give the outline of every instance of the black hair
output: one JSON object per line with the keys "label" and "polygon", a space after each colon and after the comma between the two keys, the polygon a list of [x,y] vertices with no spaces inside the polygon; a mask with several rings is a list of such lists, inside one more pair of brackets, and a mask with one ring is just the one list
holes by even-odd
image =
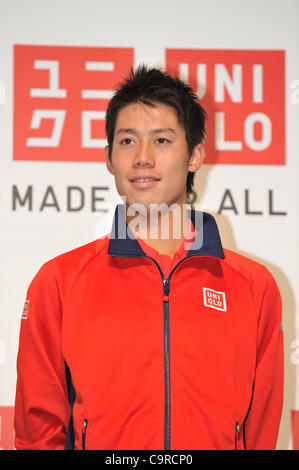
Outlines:
{"label": "black hair", "polygon": [[[106,131],[109,149],[108,154],[111,159],[115,127],[118,112],[124,107],[132,103],[139,102],[149,106],[155,106],[155,104],[160,103],[170,106],[176,110],[178,119],[185,131],[189,154],[191,155],[193,148],[198,144],[204,141],[206,134],[206,120],[207,114],[200,104],[197,96],[189,86],[177,77],[174,77],[167,73],[157,68],[152,68],[145,65],[140,65],[135,71],[131,69],[129,75],[116,87],[116,91],[109,104],[106,113]],[[194,172],[188,172],[186,187],[187,197],[192,192],[194,181]]]}

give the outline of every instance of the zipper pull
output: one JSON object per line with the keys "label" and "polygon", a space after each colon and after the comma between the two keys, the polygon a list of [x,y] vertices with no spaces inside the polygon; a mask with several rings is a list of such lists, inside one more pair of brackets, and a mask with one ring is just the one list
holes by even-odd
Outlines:
{"label": "zipper pull", "polygon": [[82,427],[82,449],[85,450],[85,446],[86,432],[88,420],[86,419],[84,419]]}
{"label": "zipper pull", "polygon": [[169,294],[169,279],[163,279],[163,294],[168,296]]}
{"label": "zipper pull", "polygon": [[169,286],[169,279],[163,279],[163,300],[164,302],[168,302],[169,298],[168,299],[170,287]]}

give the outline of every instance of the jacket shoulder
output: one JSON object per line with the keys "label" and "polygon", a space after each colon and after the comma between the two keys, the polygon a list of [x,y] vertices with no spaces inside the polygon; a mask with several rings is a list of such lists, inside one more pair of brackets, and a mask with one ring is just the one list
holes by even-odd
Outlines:
{"label": "jacket shoulder", "polygon": [[78,263],[83,264],[87,262],[94,257],[103,253],[108,246],[109,239],[106,235],[106,237],[101,238],[80,246],[67,252],[61,254],[46,262],[45,264],[50,264],[60,266],[65,266],[69,264],[73,265]]}
{"label": "jacket shoulder", "polygon": [[43,263],[31,282],[30,288],[34,284],[57,283],[62,288],[68,288],[74,281],[80,272],[82,272],[89,262],[107,252],[108,248],[109,240],[108,236],[106,236],[83,245],[64,253],[60,254],[53,258]]}
{"label": "jacket shoulder", "polygon": [[232,269],[236,271],[239,275],[245,277],[253,289],[263,290],[268,288],[278,290],[276,282],[272,274],[269,270],[264,264],[237,252],[232,251],[228,249],[224,248],[224,263]]}

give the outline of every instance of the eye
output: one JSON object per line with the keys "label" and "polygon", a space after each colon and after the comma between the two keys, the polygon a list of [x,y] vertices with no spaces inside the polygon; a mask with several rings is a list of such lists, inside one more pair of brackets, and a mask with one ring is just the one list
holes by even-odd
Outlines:
{"label": "eye", "polygon": [[123,145],[128,145],[132,143],[134,141],[130,138],[126,138],[122,139],[120,143]]}
{"label": "eye", "polygon": [[170,141],[167,139],[163,137],[161,137],[157,139],[157,142],[161,144],[169,143]]}

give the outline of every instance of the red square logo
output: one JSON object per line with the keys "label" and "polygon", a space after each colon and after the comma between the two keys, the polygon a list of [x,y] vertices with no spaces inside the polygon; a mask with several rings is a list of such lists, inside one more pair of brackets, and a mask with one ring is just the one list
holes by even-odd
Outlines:
{"label": "red square logo", "polygon": [[203,287],[203,294],[204,306],[223,311],[227,311],[226,298],[225,293],[223,292],[214,290],[209,288]]}
{"label": "red square logo", "polygon": [[285,51],[233,50],[204,50],[166,49],[166,69],[170,73],[178,76],[190,85],[199,96],[202,105],[208,113],[206,150],[207,154],[206,164],[240,164],[285,165]]}
{"label": "red square logo", "polygon": [[14,49],[14,145],[13,160],[49,161],[104,161],[104,147],[106,143],[105,124],[105,116],[107,105],[112,95],[114,86],[125,76],[133,65],[133,48],[120,48],[41,46],[16,45]]}

